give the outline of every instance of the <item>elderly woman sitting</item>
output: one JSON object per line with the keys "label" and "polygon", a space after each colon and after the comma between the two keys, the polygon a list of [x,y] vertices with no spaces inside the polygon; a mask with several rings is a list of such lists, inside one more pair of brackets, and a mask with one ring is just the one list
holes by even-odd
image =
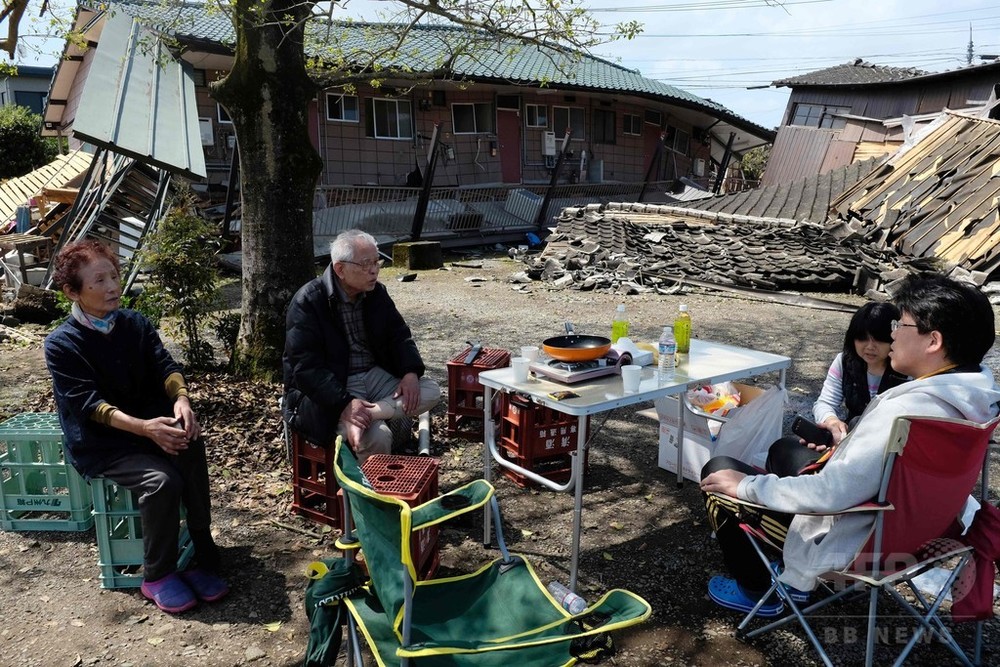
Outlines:
{"label": "elderly woman sitting", "polygon": [[[54,258],[54,281],[72,303],[72,315],[46,338],[44,349],[64,437],[67,459],[85,478],[104,477],[137,493],[143,536],[144,556],[142,594],[168,613],[179,613],[194,607],[199,599],[211,603],[228,593],[228,585],[214,573],[221,561],[210,531],[209,483],[205,450],[200,427],[189,400],[181,366],[166,352],[152,323],[135,311],[118,309],[122,290],[116,256],[105,246],[91,239],[68,244]],[[195,550],[196,566],[176,573],[182,501]]]}

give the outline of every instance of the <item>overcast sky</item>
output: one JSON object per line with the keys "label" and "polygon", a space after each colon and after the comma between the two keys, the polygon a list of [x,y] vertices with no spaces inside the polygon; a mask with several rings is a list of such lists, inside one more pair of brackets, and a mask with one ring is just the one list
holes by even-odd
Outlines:
{"label": "overcast sky", "polygon": [[[768,128],[780,124],[790,89],[767,87],[773,81],[862,58],[877,64],[937,71],[962,67],[967,63],[970,25],[976,63],[980,54],[1000,54],[1000,2],[977,0],[789,0],[779,3],[772,0],[588,0],[588,7],[595,18],[606,25],[637,19],[646,26],[642,35],[628,42],[618,42],[595,49],[593,53],[641,72],[646,77],[656,79],[720,103],[739,114]],[[389,8],[394,4],[385,0],[349,0],[345,13],[374,19],[376,7]]]}
{"label": "overcast sky", "polygon": [[[981,0],[788,0],[779,3],[773,0],[587,0],[593,16],[605,25],[636,19],[645,25],[644,33],[633,40],[599,47],[593,53],[641,72],[645,75],[721,103],[740,115],[769,128],[779,124],[788,98],[789,89],[768,87],[770,82],[860,58],[878,64],[941,71],[966,65],[971,27],[975,63],[980,55],[1000,54],[1000,2]],[[341,15],[378,19],[377,11],[399,6],[389,0],[347,0]],[[53,64],[54,57],[43,58],[40,64]]]}

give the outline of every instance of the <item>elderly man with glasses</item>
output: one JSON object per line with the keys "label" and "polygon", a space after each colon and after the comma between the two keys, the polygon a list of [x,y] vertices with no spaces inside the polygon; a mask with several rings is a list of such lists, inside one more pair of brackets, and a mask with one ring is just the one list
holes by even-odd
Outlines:
{"label": "elderly man with glasses", "polygon": [[283,360],[284,382],[284,418],[290,427],[315,443],[327,445],[339,434],[344,436],[362,463],[370,454],[389,453],[409,440],[412,417],[432,408],[441,398],[440,386],[423,376],[425,368],[410,330],[378,277],[382,263],[374,237],[358,229],[341,233],[330,246],[331,263],[321,276],[301,287],[291,301],[286,318],[286,340]]}

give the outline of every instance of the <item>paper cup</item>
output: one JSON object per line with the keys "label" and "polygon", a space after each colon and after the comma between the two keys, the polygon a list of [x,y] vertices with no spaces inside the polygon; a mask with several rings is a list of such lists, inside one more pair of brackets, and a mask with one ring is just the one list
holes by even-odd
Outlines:
{"label": "paper cup", "polygon": [[623,384],[624,393],[635,393],[639,391],[642,367],[637,365],[626,365],[621,367],[621,373]]}
{"label": "paper cup", "polygon": [[539,348],[536,346],[522,346],[520,349],[521,353],[521,357],[525,358],[532,362],[536,360],[538,356]]}
{"label": "paper cup", "polygon": [[514,381],[518,383],[522,383],[527,381],[530,362],[529,359],[522,357],[515,357],[510,361],[514,372]]}

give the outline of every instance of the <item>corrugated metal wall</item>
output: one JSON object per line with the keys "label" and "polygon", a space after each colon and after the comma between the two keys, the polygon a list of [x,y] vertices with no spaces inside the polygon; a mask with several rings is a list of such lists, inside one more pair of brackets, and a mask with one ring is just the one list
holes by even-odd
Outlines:
{"label": "corrugated metal wall", "polygon": [[820,173],[829,145],[836,133],[832,130],[794,126],[784,126],[779,129],[761,183],[763,185],[772,185],[791,182],[807,176]]}

